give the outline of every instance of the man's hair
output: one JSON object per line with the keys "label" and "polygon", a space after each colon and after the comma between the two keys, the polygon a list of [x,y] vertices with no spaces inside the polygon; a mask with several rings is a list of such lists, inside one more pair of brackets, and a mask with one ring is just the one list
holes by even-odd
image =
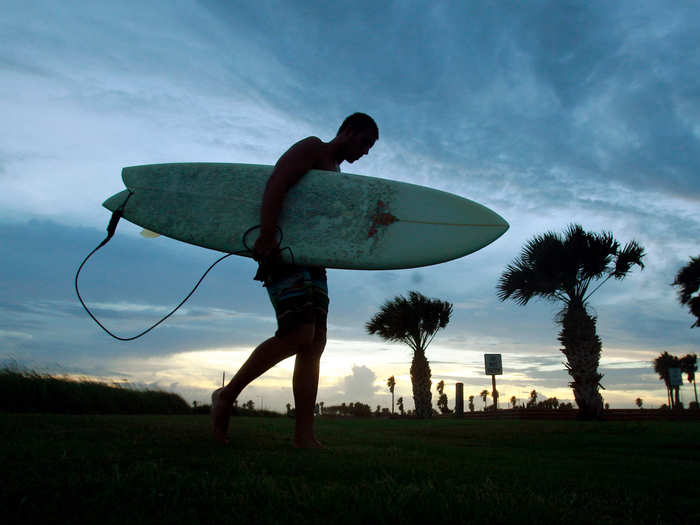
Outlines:
{"label": "man's hair", "polygon": [[371,131],[374,135],[374,139],[378,141],[378,127],[375,121],[367,114],[357,112],[347,117],[343,122],[338,130],[337,134],[339,134],[346,130],[349,130],[353,132]]}

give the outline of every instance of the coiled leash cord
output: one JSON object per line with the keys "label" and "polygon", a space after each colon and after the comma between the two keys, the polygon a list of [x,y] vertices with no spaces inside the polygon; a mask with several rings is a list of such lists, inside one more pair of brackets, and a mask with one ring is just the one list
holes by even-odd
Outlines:
{"label": "coiled leash cord", "polygon": [[[117,224],[122,215],[124,208],[133,192],[130,192],[122,205],[114,211],[107,227],[107,237],[94,249],[87,255],[80,265],[75,276],[75,289],[79,300],[83,307],[96,324],[101,328],[109,335],[115,339],[122,341],[131,341],[141,337],[149,332],[169,318],[172,315],[192,296],[206,276],[217,264],[231,255],[248,254],[253,253],[246,241],[248,234],[261,226],[257,225],[250,228],[243,234],[242,242],[246,249],[234,252],[230,252],[216,260],[203,274],[194,287],[178,305],[164,317],[150,327],[135,336],[129,337],[124,337],[118,336],[113,333],[102,324],[89,309],[83,300],[79,291],[78,282],[79,276],[82,269],[92,255],[105,245],[113,236],[115,232]],[[293,264],[294,259],[292,249],[289,247],[279,249],[283,236],[282,230],[277,226],[280,235],[277,247],[280,252],[284,250],[289,250]]]}

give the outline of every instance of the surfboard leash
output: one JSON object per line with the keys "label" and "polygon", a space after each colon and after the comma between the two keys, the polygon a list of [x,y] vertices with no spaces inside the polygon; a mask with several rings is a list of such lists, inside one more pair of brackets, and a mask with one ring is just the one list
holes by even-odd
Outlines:
{"label": "surfboard leash", "polygon": [[[117,225],[123,213],[124,207],[133,193],[134,192],[130,191],[123,203],[113,212],[107,227],[107,237],[94,249],[87,255],[78,268],[75,277],[74,284],[76,293],[79,300],[84,309],[97,325],[109,335],[115,339],[122,341],[131,341],[139,338],[151,331],[170,317],[193,295],[201,283],[210,271],[220,262],[232,255],[252,254],[253,252],[247,244],[246,239],[249,233],[260,227],[259,224],[248,229],[243,235],[242,242],[246,249],[228,253],[224,255],[211,264],[184,299],[171,311],[157,322],[145,330],[136,335],[129,337],[125,337],[119,336],[113,333],[102,324],[91,311],[84,301],[80,293],[78,283],[80,273],[84,266],[94,253],[95,253],[109,242],[115,233]],[[289,250],[292,262],[294,265],[294,257],[291,247],[279,248],[283,238],[282,230],[277,226],[280,236],[277,247],[280,251]]]}

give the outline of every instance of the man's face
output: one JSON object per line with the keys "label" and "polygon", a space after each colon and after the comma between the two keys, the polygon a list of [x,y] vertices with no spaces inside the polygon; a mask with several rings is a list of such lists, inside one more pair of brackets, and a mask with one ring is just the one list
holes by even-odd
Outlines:
{"label": "man's face", "polygon": [[363,131],[361,132],[357,132],[350,135],[347,143],[346,152],[346,160],[351,163],[357,160],[368,153],[374,144],[375,142],[374,134],[370,131]]}

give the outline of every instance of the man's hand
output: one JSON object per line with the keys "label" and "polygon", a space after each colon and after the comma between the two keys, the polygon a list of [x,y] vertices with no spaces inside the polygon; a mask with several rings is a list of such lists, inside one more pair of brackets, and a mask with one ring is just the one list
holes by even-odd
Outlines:
{"label": "man's hand", "polygon": [[264,259],[277,254],[279,250],[277,235],[276,229],[271,232],[266,232],[262,231],[255,243],[253,250],[253,255],[256,260]]}

